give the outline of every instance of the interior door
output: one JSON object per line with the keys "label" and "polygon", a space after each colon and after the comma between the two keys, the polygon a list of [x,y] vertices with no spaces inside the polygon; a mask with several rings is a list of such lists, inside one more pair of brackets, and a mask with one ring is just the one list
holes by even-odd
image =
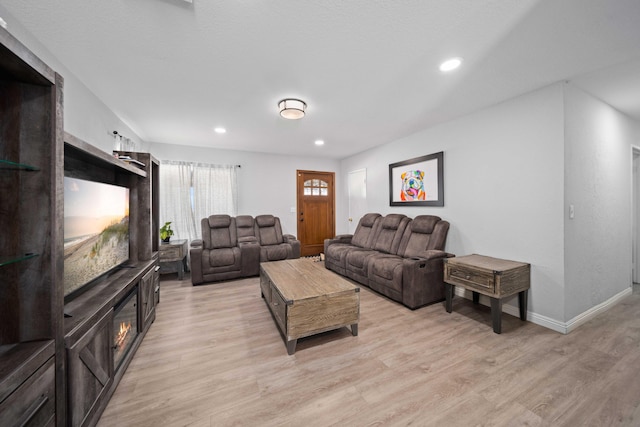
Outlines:
{"label": "interior door", "polygon": [[301,256],[317,255],[324,251],[324,239],[335,237],[335,174],[331,172],[306,171],[297,170],[297,213],[298,219],[297,236],[301,243]]}
{"label": "interior door", "polygon": [[360,169],[348,172],[348,203],[349,207],[348,230],[349,234],[353,234],[360,218],[366,214],[366,169]]}

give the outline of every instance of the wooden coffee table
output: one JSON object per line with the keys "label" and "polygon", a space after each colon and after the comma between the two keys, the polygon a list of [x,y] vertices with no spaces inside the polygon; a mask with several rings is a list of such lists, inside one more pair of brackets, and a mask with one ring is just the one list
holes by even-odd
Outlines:
{"label": "wooden coffee table", "polygon": [[285,339],[288,355],[294,354],[298,338],[304,337],[343,327],[350,326],[352,335],[357,337],[359,316],[359,288],[336,274],[326,269],[323,263],[306,258],[260,263],[260,279],[261,293]]}

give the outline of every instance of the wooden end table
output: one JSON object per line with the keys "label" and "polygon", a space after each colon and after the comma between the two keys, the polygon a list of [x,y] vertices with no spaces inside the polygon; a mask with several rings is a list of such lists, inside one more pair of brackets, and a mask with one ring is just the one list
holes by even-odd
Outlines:
{"label": "wooden end table", "polygon": [[459,286],[472,291],[474,304],[479,303],[479,293],[490,297],[493,329],[495,333],[501,334],[502,299],[512,295],[518,294],[520,319],[526,322],[527,306],[527,292],[530,287],[530,264],[474,254],[460,257],[448,258],[444,260],[444,274],[446,305],[446,311],[452,313],[452,302],[455,286]]}
{"label": "wooden end table", "polygon": [[178,272],[178,280],[183,280],[184,272],[188,271],[187,262],[187,255],[188,247],[186,239],[177,239],[179,240],[174,240],[167,243],[161,243],[159,247],[160,274],[171,273]]}

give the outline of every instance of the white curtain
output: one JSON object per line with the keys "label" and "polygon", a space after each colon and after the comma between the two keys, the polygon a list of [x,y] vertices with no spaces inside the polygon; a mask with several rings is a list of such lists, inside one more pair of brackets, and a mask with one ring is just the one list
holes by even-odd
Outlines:
{"label": "white curtain", "polygon": [[168,162],[162,161],[160,169],[160,226],[169,221],[174,232],[173,239],[187,239],[190,241],[194,239],[201,238],[197,233],[200,227],[196,227],[192,211],[191,194],[192,168],[190,163],[182,162]]}
{"label": "white curtain", "polygon": [[201,219],[213,214],[227,214],[233,216],[237,216],[237,167],[230,165],[214,165],[198,163],[171,161],[162,161],[160,171],[160,226],[170,220],[174,234],[173,239],[186,239],[190,241],[201,238]]}
{"label": "white curtain", "polygon": [[236,216],[237,212],[237,178],[236,167],[232,165],[213,165],[198,163],[193,165],[194,213],[199,228],[201,219],[214,214],[227,214],[231,216]]}

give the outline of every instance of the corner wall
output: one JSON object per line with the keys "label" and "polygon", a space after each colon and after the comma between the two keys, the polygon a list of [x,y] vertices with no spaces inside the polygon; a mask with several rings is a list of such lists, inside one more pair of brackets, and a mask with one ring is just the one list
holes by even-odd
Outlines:
{"label": "corner wall", "polygon": [[[566,118],[565,139],[565,186],[566,202],[564,208],[565,236],[565,283],[566,289],[565,320],[570,321],[599,305],[631,291],[632,239],[632,151],[631,146],[640,144],[640,124],[571,84],[564,85]],[[574,205],[575,219],[569,219],[569,205]]]}
{"label": "corner wall", "polygon": [[0,4],[0,15],[7,23],[7,30],[56,72],[64,78],[64,130],[106,152],[110,154],[114,148],[113,130],[117,131],[135,142],[137,151],[148,151],[148,147],[133,130],[117,117],[115,113],[99,99],[57,58],[52,54],[5,9]]}
{"label": "corner wall", "polygon": [[[563,217],[564,195],[564,113],[562,84],[556,84],[424,131],[342,160],[342,177],[359,168],[367,168],[367,207],[369,212],[402,213],[410,217],[424,214],[437,215],[451,223],[446,250],[457,255],[474,253],[532,263],[532,284],[529,296],[530,320],[561,331],[565,312],[564,265],[564,226]],[[388,164],[444,150],[444,207],[389,207]],[[346,232],[347,223],[338,218],[339,232]],[[338,205],[348,206],[346,188]],[[517,297],[507,303],[517,308]]]}

